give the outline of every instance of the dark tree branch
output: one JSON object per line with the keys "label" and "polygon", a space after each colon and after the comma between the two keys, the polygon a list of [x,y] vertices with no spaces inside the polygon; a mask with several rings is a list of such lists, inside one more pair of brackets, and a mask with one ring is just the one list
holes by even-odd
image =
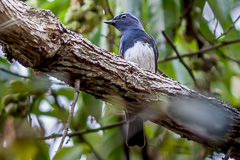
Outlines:
{"label": "dark tree branch", "polygon": [[[190,14],[193,8],[192,9],[192,5],[189,12],[187,12],[187,13],[185,17],[186,17],[186,26],[185,26],[186,28],[185,29],[186,35],[193,37],[196,39],[198,46],[201,49],[204,45],[205,41],[204,40],[199,34],[197,30],[194,25],[194,22],[193,22],[191,14]],[[189,5],[189,3],[193,3],[195,1],[193,0],[184,0],[182,1],[184,9],[186,9]]]}
{"label": "dark tree branch", "polygon": [[173,43],[172,42],[170,38],[166,33],[167,32],[163,31],[162,32],[167,41],[171,46],[177,55],[177,57],[178,57],[180,61],[187,70],[193,80],[194,83],[197,88],[199,88],[198,84],[197,83],[196,79],[192,71],[183,60],[177,49]]}
{"label": "dark tree branch", "polygon": [[[182,58],[194,56],[199,55],[212,50],[225,46],[233,44],[238,43],[240,42],[240,38],[238,39],[231,40],[227,41],[224,41],[218,44],[203,48],[197,51],[191,52],[184,54],[181,55]],[[170,56],[159,60],[158,62],[160,63],[170,61],[176,59],[178,59],[178,56]]]}
{"label": "dark tree branch", "polygon": [[[76,131],[71,133],[66,134],[66,136],[72,137],[82,135],[88,133],[97,132],[99,131],[113,128],[118,127],[126,123],[126,121],[120,121],[122,122],[118,122],[113,124],[98,128],[92,129],[88,129],[80,131]],[[42,140],[45,140],[59,137],[63,136],[63,134],[55,134],[45,137],[41,137],[38,139]]]}
{"label": "dark tree branch", "polygon": [[[205,145],[216,151],[226,153],[230,147],[234,147],[231,157],[239,159],[240,155],[239,151],[240,145],[240,112],[228,104],[224,102],[211,97],[206,97],[183,85],[165,76],[155,74],[151,72],[139,68],[136,64],[128,62],[115,54],[104,50],[94,45],[81,35],[68,30],[50,11],[34,9],[17,0],[0,0],[0,25],[10,20],[14,20],[18,19],[17,23],[0,31],[0,42],[8,59],[15,59],[24,66],[33,68],[36,70],[47,73],[63,81],[67,84],[73,86],[77,78],[81,81],[80,89],[98,98],[114,105],[129,112],[138,113],[143,119],[151,121],[169,129],[183,137]],[[214,46],[217,48],[221,45],[226,45],[226,41]],[[199,51],[202,54],[204,49]],[[199,121],[195,121],[197,117]],[[234,41],[240,41],[239,39]]]}
{"label": "dark tree branch", "polygon": [[190,10],[191,11],[194,1],[192,1],[192,3],[191,1],[185,9],[184,8],[184,12],[180,17],[178,23],[173,29],[173,31],[171,35],[171,37],[174,37],[175,36],[178,29],[181,25],[183,20],[186,16],[188,13],[189,15]]}

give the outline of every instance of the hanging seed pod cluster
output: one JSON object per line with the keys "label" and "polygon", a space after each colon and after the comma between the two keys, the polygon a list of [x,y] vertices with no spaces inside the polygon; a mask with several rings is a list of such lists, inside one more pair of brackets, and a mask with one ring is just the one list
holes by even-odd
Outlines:
{"label": "hanging seed pod cluster", "polygon": [[97,25],[101,20],[103,17],[103,10],[102,6],[98,5],[98,4],[96,0],[72,0],[71,3],[71,5],[68,10],[65,16],[65,18],[64,20],[67,24],[68,29],[72,30],[79,33],[88,33],[92,31]]}

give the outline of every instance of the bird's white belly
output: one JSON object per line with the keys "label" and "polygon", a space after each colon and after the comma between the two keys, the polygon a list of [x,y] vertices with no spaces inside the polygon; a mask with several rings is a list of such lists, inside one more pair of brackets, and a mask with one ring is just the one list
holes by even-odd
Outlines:
{"label": "bird's white belly", "polygon": [[133,47],[128,49],[124,54],[124,59],[138,64],[140,68],[146,69],[152,72],[155,72],[155,59],[154,52],[152,47],[149,47],[147,43],[143,43],[139,41],[135,43]]}

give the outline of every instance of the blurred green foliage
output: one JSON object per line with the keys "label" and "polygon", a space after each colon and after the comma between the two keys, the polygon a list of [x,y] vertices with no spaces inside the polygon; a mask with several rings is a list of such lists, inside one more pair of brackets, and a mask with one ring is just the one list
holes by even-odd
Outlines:
{"label": "blurred green foliage", "polygon": [[[104,24],[103,20],[112,18],[111,12],[116,15],[122,12],[131,12],[140,19],[147,32],[155,37],[159,50],[159,59],[176,54],[163,37],[161,31],[165,30],[181,54],[197,51],[203,47],[210,46],[221,42],[240,38],[240,28],[233,23],[240,14],[240,0],[158,0],[57,0],[28,0],[24,2],[35,8],[49,9],[70,29],[82,34],[94,44],[102,48],[118,53],[119,38],[120,32]],[[36,137],[62,133],[62,123],[66,122],[69,110],[69,105],[73,98],[74,90],[47,76],[35,74],[32,70],[26,70],[30,78],[23,78],[4,71],[15,72],[14,67],[20,70],[16,73],[22,75],[19,65],[11,64],[2,56],[0,60],[0,74],[0,97],[1,101],[0,108],[0,159],[5,160],[15,159],[26,160],[34,159],[45,160],[52,158],[59,141],[36,140]],[[103,159],[110,160],[125,159],[129,156],[135,160],[140,160],[147,157],[152,160],[182,160],[205,159],[207,156],[212,159],[216,153],[196,143],[181,138],[172,132],[150,122],[145,122],[145,132],[148,145],[145,149],[134,148],[128,149],[124,144],[125,126],[113,128],[97,132],[74,136],[71,143],[67,145],[56,155],[56,160],[75,159],[87,160]],[[240,107],[240,74],[239,61],[233,61],[240,59],[240,44],[236,43],[202,54],[183,59],[193,72],[200,87],[199,92],[219,98],[238,108]],[[123,112],[85,93],[80,93],[76,109],[70,130],[76,131],[101,127],[123,120]],[[179,61],[175,60],[159,62],[159,67],[166,75],[192,88],[196,89],[190,75]],[[224,35],[216,40],[213,40],[231,27],[233,27]],[[29,113],[31,113],[32,120],[30,120]],[[46,121],[50,116],[51,120]]]}

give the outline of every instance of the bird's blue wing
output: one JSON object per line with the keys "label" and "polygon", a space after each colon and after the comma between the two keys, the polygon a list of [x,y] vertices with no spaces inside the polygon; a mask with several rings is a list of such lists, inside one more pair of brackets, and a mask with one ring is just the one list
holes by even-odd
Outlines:
{"label": "bird's blue wing", "polygon": [[120,43],[119,51],[119,55],[123,58],[124,57],[123,46],[122,48],[122,43]]}
{"label": "bird's blue wing", "polygon": [[157,45],[155,41],[155,40],[152,35],[149,35],[151,39],[151,42],[153,47],[155,58],[155,72],[157,72],[158,62],[157,63],[159,54],[158,50]]}

